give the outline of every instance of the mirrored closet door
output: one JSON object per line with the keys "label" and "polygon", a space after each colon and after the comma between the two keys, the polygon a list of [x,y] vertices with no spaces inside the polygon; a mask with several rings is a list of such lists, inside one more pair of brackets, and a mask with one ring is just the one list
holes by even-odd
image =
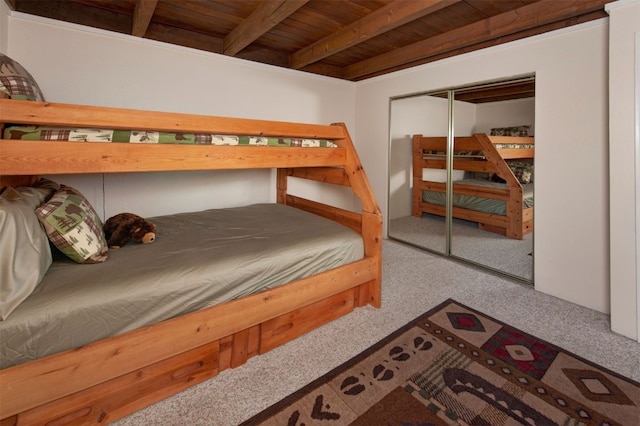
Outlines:
{"label": "mirrored closet door", "polygon": [[532,283],[533,279],[533,192],[535,85],[533,76],[444,90],[392,99],[390,103],[389,199],[388,226],[389,237],[432,251],[463,260]]}

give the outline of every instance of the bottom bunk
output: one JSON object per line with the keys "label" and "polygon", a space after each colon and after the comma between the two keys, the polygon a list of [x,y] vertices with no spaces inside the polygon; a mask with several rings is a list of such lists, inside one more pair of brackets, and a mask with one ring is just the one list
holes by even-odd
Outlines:
{"label": "bottom bunk", "polygon": [[[3,387],[0,424],[67,424],[108,423],[213,376],[225,369],[240,366],[253,356],[261,354],[369,303],[379,306],[379,259],[376,248],[372,256],[367,244],[373,243],[359,234],[362,227],[379,227],[379,215],[356,215],[286,194],[286,204],[269,203],[148,218],[157,228],[154,244],[130,244],[108,252],[108,261],[81,265],[54,251],[54,260],[33,292],[0,322],[0,381]],[[48,198],[32,188],[12,188],[1,195],[18,193],[32,201]],[[281,181],[293,171],[281,170]]]}
{"label": "bottom bunk", "polygon": [[362,238],[354,231],[335,222],[292,207],[278,204],[257,204],[241,207],[209,210],[150,218],[157,228],[154,244],[129,244],[117,250],[109,250],[109,261],[81,266],[60,253],[34,292],[0,324],[0,368],[6,368],[133,330],[181,315],[274,287],[364,258]]}
{"label": "bottom bunk", "polygon": [[[365,305],[381,306],[381,253],[382,215],[345,125],[319,125],[0,99],[0,127],[9,124],[97,129],[134,129],[185,134],[222,135],[224,147],[211,143],[107,143],[0,139],[0,190],[0,228],[29,218],[29,226],[1,233],[0,258],[8,271],[19,267],[34,285],[10,312],[1,310],[2,365],[0,372],[0,424],[106,424],[214,376],[226,368],[237,367],[256,356]],[[129,245],[106,252],[93,244],[104,235],[101,226],[88,226],[94,234],[76,239],[68,223],[98,216],[76,193],[58,206],[60,215],[41,215],[41,206],[52,202],[18,187],[32,185],[35,176],[235,169],[272,169],[275,173],[275,204],[185,214],[170,218],[154,218],[158,233],[153,245]],[[304,180],[319,187],[348,188],[361,205],[353,211],[290,194],[289,181]],[[50,229],[67,228],[64,242],[73,245],[81,260],[91,259],[96,264],[47,263],[36,259],[50,242],[78,262]],[[39,234],[39,246],[5,241],[14,238],[24,241]],[[299,140],[327,141],[318,147],[296,146]],[[35,248],[31,262],[14,251]],[[238,145],[224,142],[229,135],[237,135]],[[253,146],[250,138],[258,138],[261,146]],[[23,332],[15,323],[25,320]]]}
{"label": "bottom bunk", "polygon": [[[509,215],[507,211],[510,197],[504,195],[510,193],[505,183],[474,179],[457,180],[453,184],[452,208],[453,212],[453,217],[477,223],[477,228],[506,236],[514,221],[517,227],[512,234],[512,238],[519,239],[533,230],[533,207],[534,203],[533,184],[522,184],[522,209],[515,208]],[[431,183],[426,186],[437,190],[422,190],[422,199],[417,204],[420,216],[423,213],[445,216],[446,197],[444,184]],[[513,219],[517,215],[521,215],[521,218]]]}

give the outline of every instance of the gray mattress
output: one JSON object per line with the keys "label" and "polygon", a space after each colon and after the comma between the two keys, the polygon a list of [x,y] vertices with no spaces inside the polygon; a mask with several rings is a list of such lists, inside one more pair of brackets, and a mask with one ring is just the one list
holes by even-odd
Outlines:
{"label": "gray mattress", "polygon": [[294,208],[277,204],[257,204],[245,207],[211,210],[151,218],[158,228],[156,242],[147,245],[131,243],[118,250],[110,250],[108,261],[98,264],[79,264],[63,259],[55,261],[36,290],[4,321],[0,321],[0,367],[4,368],[56,353],[249,294],[270,288],[360,259],[364,254],[362,238],[350,229],[334,222]]}
{"label": "gray mattress", "polygon": [[[453,206],[481,212],[499,215],[506,215],[506,204],[504,201],[467,195],[454,194],[452,202]],[[445,192],[423,191],[423,201],[433,204],[443,206],[446,204]],[[455,183],[463,183],[467,185],[472,185],[495,188],[506,188],[506,184],[486,180],[474,179],[467,179],[463,181],[458,181]],[[523,184],[523,208],[533,207],[534,202],[533,191],[534,184]]]}

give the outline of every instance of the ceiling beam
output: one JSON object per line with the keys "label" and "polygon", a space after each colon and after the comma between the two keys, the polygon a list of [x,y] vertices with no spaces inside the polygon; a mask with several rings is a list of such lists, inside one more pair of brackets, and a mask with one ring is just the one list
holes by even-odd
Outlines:
{"label": "ceiling beam", "polygon": [[269,0],[261,3],[252,14],[243,21],[224,38],[223,51],[224,55],[234,56],[243,49],[296,11],[309,1],[307,0]]}
{"label": "ceiling beam", "polygon": [[397,0],[369,14],[361,19],[298,51],[291,54],[289,60],[289,68],[299,69],[360,43],[410,22],[435,12],[461,0]]}
{"label": "ceiling beam", "polygon": [[345,78],[351,80],[405,64],[422,60],[431,56],[440,55],[450,50],[458,49],[502,37],[531,28],[548,24],[556,21],[575,17],[601,9],[609,0],[541,0],[536,2],[439,35],[420,41],[345,67]]}
{"label": "ceiling beam", "polygon": [[146,33],[159,0],[136,0],[136,2],[132,20],[132,35],[143,38]]}

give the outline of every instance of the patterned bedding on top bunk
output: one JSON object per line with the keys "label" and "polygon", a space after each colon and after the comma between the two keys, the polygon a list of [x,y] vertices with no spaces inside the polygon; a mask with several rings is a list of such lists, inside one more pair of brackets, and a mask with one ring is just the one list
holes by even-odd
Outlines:
{"label": "patterned bedding on top bunk", "polygon": [[[492,128],[490,132],[490,136],[529,137],[530,130],[530,126],[526,125],[519,126]],[[508,143],[502,142],[500,143],[493,143],[494,147],[499,150],[504,149],[534,149],[534,144],[530,143]],[[476,157],[484,159],[483,151],[454,151],[453,156],[456,157]],[[424,150],[425,157],[438,156],[446,156],[446,151],[430,150],[432,151]]]}
{"label": "patterned bedding on top bunk", "polygon": [[329,140],[256,136],[204,134],[194,133],[177,133],[150,131],[66,128],[42,126],[21,126],[8,126],[4,131],[4,139],[35,140],[58,141],[89,142],[144,143],[155,144],[184,144],[260,146],[301,147],[337,147],[335,143]]}

